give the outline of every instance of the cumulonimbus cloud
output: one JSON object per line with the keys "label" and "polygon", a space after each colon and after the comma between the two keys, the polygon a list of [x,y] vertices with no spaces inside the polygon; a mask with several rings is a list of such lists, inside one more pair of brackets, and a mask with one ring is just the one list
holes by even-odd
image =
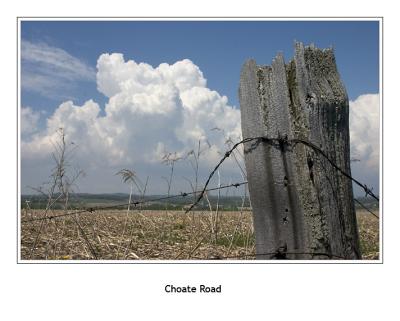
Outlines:
{"label": "cumulonimbus cloud", "polygon": [[38,124],[40,117],[40,112],[34,111],[32,108],[28,107],[22,107],[20,111],[21,127],[21,134],[24,135],[31,134],[38,130]]}
{"label": "cumulonimbus cloud", "polygon": [[[80,166],[92,168],[123,167],[136,168],[143,164],[153,164],[153,169],[160,168],[163,156],[169,152],[183,157],[201,141],[203,147],[208,146],[207,152],[202,155],[201,166],[207,171],[214,167],[227,147],[226,140],[239,141],[241,137],[240,110],[229,105],[227,97],[223,96],[207,87],[207,82],[198,66],[186,58],[171,65],[164,63],[156,67],[144,63],[138,63],[132,60],[125,60],[121,53],[103,54],[98,58],[96,79],[98,90],[109,99],[104,107],[90,99],[80,106],[71,101],[67,101],[58,106],[48,119],[46,128],[40,131],[28,131],[39,122],[37,114],[30,109],[22,109],[21,115],[22,129],[30,137],[23,136],[21,143],[21,156],[25,163],[50,161],[59,128],[63,128],[69,141],[80,147],[76,156]],[[370,94],[361,96],[350,102],[350,120],[351,152],[353,157],[361,160],[357,164],[359,174],[379,169],[379,94]],[[230,160],[226,165],[233,168],[235,164]]]}
{"label": "cumulonimbus cloud", "polygon": [[[240,110],[228,105],[227,98],[206,87],[206,81],[200,69],[191,61],[186,59],[171,65],[164,63],[155,68],[145,63],[137,63],[132,60],[125,61],[122,54],[102,54],[97,61],[97,89],[109,98],[102,115],[100,106],[95,102],[90,100],[79,106],[70,101],[62,103],[47,120],[47,126],[45,130],[34,135],[30,141],[21,142],[23,158],[44,158],[50,155],[58,128],[63,128],[69,140],[81,146],[80,156],[90,163],[100,162],[114,166],[144,162],[159,163],[164,153],[171,151],[183,155],[199,140],[205,142],[211,140],[214,146],[204,157],[205,161],[214,162],[219,157],[218,150],[226,149],[225,140],[229,137],[235,140],[240,139]],[[215,133],[215,128],[224,129],[224,135]]]}
{"label": "cumulonimbus cloud", "polygon": [[360,161],[359,166],[363,167],[367,172],[370,169],[379,170],[380,140],[380,99],[379,94],[366,94],[360,96],[355,100],[350,102],[350,131],[351,151],[352,157]]}

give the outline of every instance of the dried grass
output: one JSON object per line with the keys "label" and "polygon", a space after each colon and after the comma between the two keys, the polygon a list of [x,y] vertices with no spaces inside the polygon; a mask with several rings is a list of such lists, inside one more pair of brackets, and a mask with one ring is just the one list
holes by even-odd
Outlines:
{"label": "dried grass", "polygon": [[[148,211],[130,210],[127,220],[126,212],[121,210],[79,214],[80,229],[74,220],[74,216],[61,218],[56,220],[46,220],[41,232],[41,237],[33,250],[31,258],[30,252],[36,236],[40,227],[41,221],[23,223],[21,231],[21,259],[52,260],[83,260],[94,259],[93,249],[100,260],[114,260],[119,252],[118,260],[170,260],[193,259],[215,259],[227,257],[234,259],[254,259],[255,247],[251,212],[223,212],[219,213],[218,232],[218,238],[213,237],[209,212],[194,212],[189,215],[182,212]],[[363,259],[379,259],[379,222],[368,213],[361,211],[357,213]],[[22,219],[36,218],[43,215],[43,211],[31,210],[21,212]],[[126,232],[121,234],[126,222]],[[63,212],[53,211],[54,216]],[[85,237],[90,241],[91,249]]]}
{"label": "dried grass", "polygon": [[[229,255],[242,255],[254,253],[254,244],[251,214],[247,213],[240,218],[240,212],[224,212],[220,214],[219,237],[216,244],[213,240],[208,212],[195,212],[189,215],[182,212],[168,212],[167,216],[165,211],[131,211],[126,221],[126,212],[116,210],[81,214],[79,222],[87,237],[94,248],[99,259],[104,260],[115,259],[120,244],[121,246],[120,254],[119,259],[140,259],[144,260],[159,259],[187,259],[192,258],[203,259],[227,256],[231,242],[233,245]],[[82,233],[77,227],[71,216],[60,219],[47,221],[41,234],[42,236],[33,253],[32,259],[77,259],[84,260],[93,258]],[[21,259],[29,259],[29,252],[41,221],[22,224],[21,245]],[[27,213],[22,213],[22,219],[34,218],[43,215],[40,211],[31,211]],[[126,233],[121,233],[126,223]],[[232,234],[236,228],[236,234]]]}

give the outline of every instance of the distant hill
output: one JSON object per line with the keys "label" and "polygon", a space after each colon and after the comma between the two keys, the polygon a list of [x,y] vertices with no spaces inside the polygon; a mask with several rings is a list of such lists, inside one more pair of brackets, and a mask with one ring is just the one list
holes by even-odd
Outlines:
{"label": "distant hill", "polygon": [[[379,202],[374,199],[370,197],[357,197],[359,198],[355,198],[360,202],[366,207],[371,210],[378,210],[379,208]],[[363,207],[355,202],[355,205],[356,209],[362,209]]]}
{"label": "distant hill", "polygon": [[[97,207],[122,204],[128,203],[129,195],[121,193],[107,194],[99,194],[77,193],[75,194],[71,194],[70,199],[69,206],[73,208],[80,208]],[[145,201],[145,203],[140,204],[141,208],[156,210],[165,209],[167,207],[170,209],[181,210],[186,206],[192,204],[195,200],[194,195],[188,195],[184,197],[180,196],[164,200],[156,200],[160,198],[166,197],[166,195],[150,195],[143,197],[143,198],[137,195],[132,195],[132,202],[137,201]],[[28,206],[33,209],[44,209],[47,204],[47,198],[43,195],[21,195],[21,207],[25,208]],[[219,201],[219,208],[222,210],[228,210],[235,211],[242,206],[242,197],[238,196],[220,196]],[[195,210],[204,210],[209,209],[209,204],[205,198],[203,198],[196,207]],[[214,210],[218,201],[218,197],[209,195],[208,198]],[[53,207],[56,209],[63,209],[63,202],[56,202]],[[243,205],[245,208],[249,208],[250,205],[247,197]],[[126,208],[126,205],[120,207],[121,209]],[[54,196],[57,198],[58,194]]]}
{"label": "distant hill", "polygon": [[[130,195],[122,193],[101,194],[77,193],[71,195],[70,207],[81,208],[106,206],[116,204],[127,204]],[[181,197],[171,198],[167,200],[154,200],[167,195],[150,195],[143,198],[137,195],[132,195],[132,202],[142,200],[146,201],[146,203],[141,204],[141,208],[156,210],[164,209],[168,206],[169,209],[181,210],[186,206],[191,204],[196,200],[192,194],[185,197]],[[44,209],[47,204],[47,198],[43,195],[21,195],[21,207],[25,208],[28,206],[33,209]],[[220,196],[219,203],[220,210],[229,210],[234,211],[239,210],[242,206],[242,196]],[[379,209],[379,203],[374,199],[367,197],[360,197],[356,199],[370,209],[375,210]],[[209,204],[204,197],[194,210],[204,210],[209,209]],[[209,195],[208,198],[214,210],[217,204],[218,197]],[[242,207],[245,210],[251,210],[248,198],[247,197]],[[57,202],[53,208],[57,209],[61,209],[63,205],[62,202]],[[355,203],[356,209],[362,209],[361,205]],[[127,206],[120,206],[121,210]]]}

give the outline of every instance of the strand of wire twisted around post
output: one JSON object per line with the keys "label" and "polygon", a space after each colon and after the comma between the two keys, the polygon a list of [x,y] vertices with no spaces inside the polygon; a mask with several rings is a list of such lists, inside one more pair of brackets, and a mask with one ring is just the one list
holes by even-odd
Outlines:
{"label": "strand of wire twisted around post", "polygon": [[324,157],[332,166],[336,170],[342,174],[342,175],[351,180],[359,186],[364,190],[366,194],[371,196],[379,202],[379,199],[366,184],[363,184],[349,174],[338,166],[323,150],[314,144],[308,141],[301,139],[288,139],[284,137],[272,138],[267,137],[263,136],[256,137],[246,138],[237,143],[233,145],[231,149],[227,151],[223,157],[215,167],[209,176],[205,184],[203,189],[199,195],[197,199],[186,212],[186,213],[192,210],[200,201],[203,197],[209,183],[211,179],[215,173],[222,164],[231,154],[239,145],[254,141],[261,142],[270,143],[274,143],[281,147],[293,144],[302,144],[312,149],[316,152]]}

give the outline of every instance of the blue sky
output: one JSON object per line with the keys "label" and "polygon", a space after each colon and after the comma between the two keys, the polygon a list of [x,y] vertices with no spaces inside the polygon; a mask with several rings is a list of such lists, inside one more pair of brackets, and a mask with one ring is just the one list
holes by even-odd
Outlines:
{"label": "blue sky", "polygon": [[[155,67],[164,62],[171,63],[187,58],[200,67],[208,83],[208,87],[228,97],[231,104],[238,106],[237,90],[241,65],[247,58],[254,58],[258,64],[269,64],[278,51],[283,51],[286,61],[293,56],[293,44],[295,40],[325,48],[333,45],[340,74],[347,88],[350,100],[364,93],[377,93],[379,89],[379,24],[375,21],[329,21],[291,21],[248,21],[244,22],[232,21],[158,21],[110,21],[104,22],[86,21],[23,21],[21,31],[22,39],[37,42],[43,42],[55,47],[61,48],[95,68],[99,54],[116,52],[124,54],[125,58],[148,63]],[[107,99],[96,90],[95,82],[84,82],[70,94],[79,104],[90,98],[94,98],[103,104]],[[33,106],[40,105],[51,110],[58,98],[48,99],[23,91],[22,104]]]}
{"label": "blue sky", "polygon": [[[101,64],[105,74],[102,85],[96,80],[96,64],[102,54],[122,53],[125,61],[133,60],[137,63],[144,62],[155,68],[164,63],[171,65],[183,60],[184,68],[188,68],[193,86],[197,86],[199,81],[206,89],[201,95],[202,103],[191,101],[186,103],[209,108],[222,105],[228,113],[230,106],[239,107],[237,91],[241,66],[249,58],[255,59],[259,65],[269,65],[278,52],[283,52],[286,62],[293,56],[295,40],[308,44],[313,43],[319,48],[334,47],[338,69],[349,95],[350,100],[355,101],[362,95],[379,93],[379,23],[375,21],[21,21],[22,54],[21,73],[22,85],[20,106],[25,107],[26,120],[38,128],[25,130],[22,137],[31,153],[39,145],[37,154],[43,153],[44,139],[50,139],[49,129],[45,128],[48,120],[61,110],[59,106],[70,99],[74,105],[64,106],[64,110],[70,110],[69,121],[76,120],[78,116],[73,111],[82,107],[92,115],[91,122],[104,123],[100,118],[106,115],[105,106],[111,102],[114,93],[111,87],[117,72],[123,74],[121,70],[106,70],[112,56],[108,56]],[[22,150],[22,187],[36,185],[44,180],[43,176],[52,165],[43,166],[43,160],[31,155],[26,159]],[[111,186],[111,182],[101,181],[94,168],[101,165],[87,165],[87,184],[82,191],[93,192],[120,191],[122,187],[115,182],[110,190],[92,190],[93,183]],[[184,151],[191,148],[189,143],[172,137],[164,137],[170,144],[154,140],[154,146]],[[353,170],[377,190],[378,184],[377,168],[372,172],[358,163]],[[159,176],[165,175],[165,167],[151,166],[132,158],[135,167]],[[371,156],[375,147],[363,145],[355,156],[359,158]],[[79,132],[81,138],[89,133],[82,130],[82,118],[72,125],[75,134]],[[368,97],[357,104],[367,111],[376,99]],[[126,165],[109,159],[110,173]],[[364,116],[359,113],[357,128],[365,127]],[[196,68],[200,69],[208,84],[203,84]],[[194,128],[196,124],[176,124],[184,128]],[[127,140],[117,146],[127,146],[133,142]],[[231,132],[235,132],[234,124],[227,124]],[[182,183],[176,182],[177,188],[184,188]],[[210,122],[209,128],[220,125]],[[205,164],[204,174],[210,169]],[[89,100],[93,100],[94,104],[85,104]],[[227,102],[219,96],[227,96]],[[127,63],[120,68],[129,68]],[[215,96],[211,91],[216,91],[219,95]],[[136,114],[131,123],[138,119]],[[189,171],[182,167],[182,173]],[[155,70],[146,67],[151,73]]]}

